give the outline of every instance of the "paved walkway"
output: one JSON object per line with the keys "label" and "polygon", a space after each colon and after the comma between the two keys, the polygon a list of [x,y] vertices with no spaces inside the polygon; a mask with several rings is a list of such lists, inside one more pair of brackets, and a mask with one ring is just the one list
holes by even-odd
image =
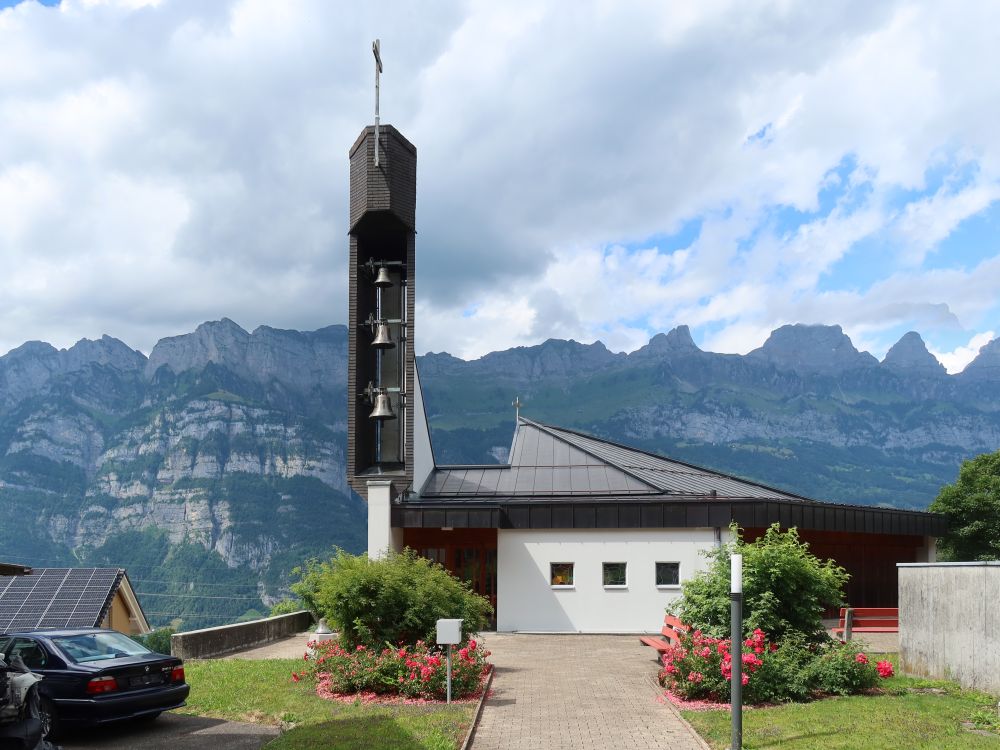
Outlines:
{"label": "paved walkway", "polygon": [[313,636],[311,632],[303,632],[259,647],[248,649],[224,656],[223,659],[249,659],[253,660],[266,659],[301,659],[307,648],[307,644]]}
{"label": "paved walkway", "polygon": [[487,701],[472,743],[472,750],[707,750],[707,746],[688,726],[670,704],[656,701],[660,691],[656,681],[655,651],[639,644],[636,636],[494,634],[483,635],[496,669],[492,695]]}

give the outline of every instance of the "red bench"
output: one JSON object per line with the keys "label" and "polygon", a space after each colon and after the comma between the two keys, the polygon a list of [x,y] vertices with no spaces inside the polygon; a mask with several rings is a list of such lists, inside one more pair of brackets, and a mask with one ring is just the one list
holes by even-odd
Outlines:
{"label": "red bench", "polygon": [[640,636],[639,641],[644,645],[649,646],[655,649],[660,653],[664,653],[670,647],[679,643],[681,634],[690,631],[690,626],[684,624],[675,616],[667,614],[664,618],[664,624],[661,630],[660,636]]}
{"label": "red bench", "polygon": [[898,608],[841,608],[838,627],[834,628],[834,633],[843,634],[844,640],[849,641],[853,633],[898,633]]}

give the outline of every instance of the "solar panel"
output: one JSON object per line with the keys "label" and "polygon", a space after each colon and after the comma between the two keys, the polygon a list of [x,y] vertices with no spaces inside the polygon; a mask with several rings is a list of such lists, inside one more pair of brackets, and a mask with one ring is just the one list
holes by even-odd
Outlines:
{"label": "solar panel", "polygon": [[35,570],[29,575],[12,577],[0,576],[0,631],[33,629],[45,627],[97,627],[104,618],[113,596],[124,574],[121,568],[49,568]]}

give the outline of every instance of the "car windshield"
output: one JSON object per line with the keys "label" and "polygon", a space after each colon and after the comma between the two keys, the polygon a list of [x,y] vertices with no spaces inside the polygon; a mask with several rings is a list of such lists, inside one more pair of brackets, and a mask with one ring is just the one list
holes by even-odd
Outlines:
{"label": "car windshield", "polygon": [[53,637],[52,641],[66,656],[78,663],[82,663],[115,658],[148,654],[150,650],[124,635],[114,631],[107,631],[69,636]]}

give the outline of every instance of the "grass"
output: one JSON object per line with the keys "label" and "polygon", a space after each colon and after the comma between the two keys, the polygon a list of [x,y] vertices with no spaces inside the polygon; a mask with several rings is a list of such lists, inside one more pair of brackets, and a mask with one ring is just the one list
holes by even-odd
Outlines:
{"label": "grass", "polygon": [[[996,697],[960,689],[955,683],[896,676],[882,683],[883,695],[839,697],[804,703],[746,710],[743,719],[743,745],[746,750],[814,750],[819,747],[828,750],[971,750],[1000,748],[1000,735],[982,731],[986,729],[1000,730],[1000,723],[996,723]],[[714,750],[729,748],[731,725],[729,711],[681,712]]]}
{"label": "grass", "polygon": [[377,706],[339,703],[319,698],[306,680],[295,684],[290,678],[292,672],[303,670],[301,660],[192,660],[185,663],[186,677],[192,688],[187,707],[182,712],[199,716],[280,726],[287,730],[265,747],[269,750],[301,750],[333,747],[346,750],[453,750],[458,747],[469,728],[475,707],[469,704]]}

